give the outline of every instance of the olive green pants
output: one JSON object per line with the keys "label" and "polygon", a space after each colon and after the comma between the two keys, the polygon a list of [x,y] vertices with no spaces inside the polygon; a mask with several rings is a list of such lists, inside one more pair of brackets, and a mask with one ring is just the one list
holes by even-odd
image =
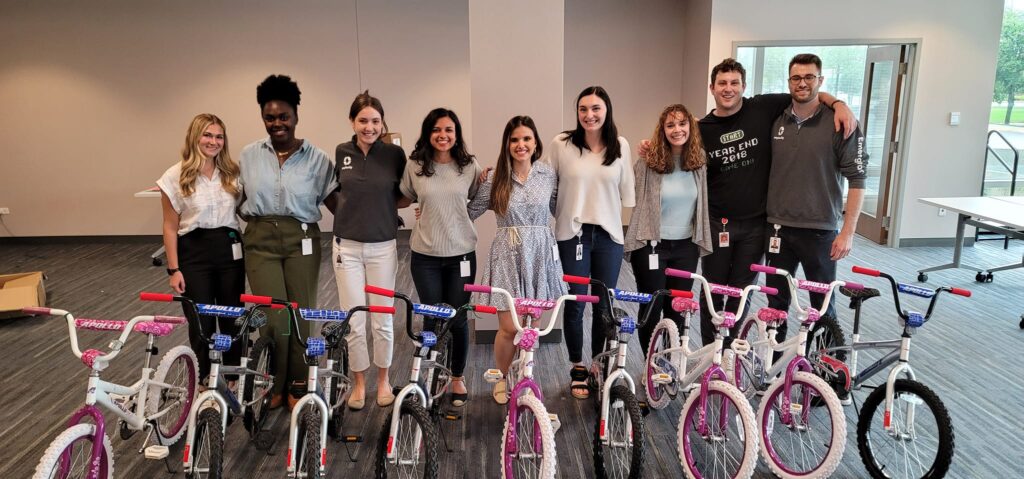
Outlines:
{"label": "olive green pants", "polygon": [[[243,234],[246,273],[252,293],[298,303],[300,307],[315,308],[321,255],[320,231],[316,223],[306,224],[308,230],[302,231],[302,223],[291,217],[265,216],[250,219]],[[307,378],[308,369],[304,360],[304,349],[295,336],[287,311],[267,311],[268,323],[260,331],[260,335],[273,338],[275,345],[274,373],[275,377],[273,395],[282,394],[293,381],[303,381]],[[312,239],[312,254],[303,256],[301,244],[305,237]],[[303,339],[309,336],[310,324],[300,318],[298,322]]]}

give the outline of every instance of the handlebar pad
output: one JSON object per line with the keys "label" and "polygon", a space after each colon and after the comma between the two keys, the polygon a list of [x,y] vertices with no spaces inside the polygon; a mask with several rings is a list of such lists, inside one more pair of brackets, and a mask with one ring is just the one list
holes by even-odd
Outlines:
{"label": "handlebar pad", "polygon": [[969,290],[954,287],[950,289],[950,292],[954,294],[966,297],[971,297],[973,293]]}
{"label": "handlebar pad", "polygon": [[848,281],[844,281],[845,285],[846,288],[854,290],[861,290],[866,289],[864,285],[859,283]]}
{"label": "handlebar pad", "polygon": [[464,285],[464,292],[471,292],[489,294],[492,292],[492,288],[490,286],[473,284],[468,284]]}
{"label": "handlebar pad", "polygon": [[679,290],[672,289],[670,292],[672,297],[689,298],[693,298],[693,294],[691,291]]}
{"label": "handlebar pad", "polygon": [[240,297],[240,301],[244,303],[250,303],[267,305],[272,304],[273,299],[269,296],[262,296],[247,294],[242,294]]}
{"label": "handlebar pad", "polygon": [[170,294],[159,293],[145,292],[141,292],[139,295],[139,299],[143,301],[170,302],[174,301],[174,296]]}
{"label": "handlebar pad", "polygon": [[755,264],[750,264],[750,270],[753,272],[757,272],[769,274],[777,274],[777,268],[761,264]]}
{"label": "handlebar pad", "polygon": [[569,283],[587,285],[590,283],[590,278],[588,277],[577,276],[565,274],[563,276],[563,281]]}
{"label": "handlebar pad", "polygon": [[374,313],[395,314],[396,310],[393,306],[386,306],[374,305],[368,307],[368,312]]}
{"label": "handlebar pad", "polygon": [[183,324],[187,322],[186,318],[178,316],[154,316],[153,321],[157,323],[178,324]]}
{"label": "handlebar pad", "polygon": [[493,306],[481,305],[474,305],[474,311],[482,313],[491,314],[497,314],[497,308]]}
{"label": "handlebar pad", "polygon": [[772,287],[766,286],[759,286],[759,290],[763,293],[769,295],[777,295],[778,293],[778,289]]}
{"label": "handlebar pad", "polygon": [[597,296],[591,295],[576,295],[575,300],[579,302],[598,303],[601,299]]}
{"label": "handlebar pad", "polygon": [[863,267],[859,266],[853,266],[852,269],[853,272],[870,276],[877,277],[880,275],[880,271],[878,270]]}
{"label": "handlebar pad", "polygon": [[669,276],[678,277],[688,279],[692,277],[692,273],[687,271],[671,268],[665,268],[665,274]]}
{"label": "handlebar pad", "polygon": [[25,307],[27,308],[22,308],[22,312],[27,314],[38,315],[51,315],[51,309],[44,307]]}
{"label": "handlebar pad", "polygon": [[394,297],[395,291],[393,290],[371,285],[365,285],[364,292],[377,295],[389,297]]}

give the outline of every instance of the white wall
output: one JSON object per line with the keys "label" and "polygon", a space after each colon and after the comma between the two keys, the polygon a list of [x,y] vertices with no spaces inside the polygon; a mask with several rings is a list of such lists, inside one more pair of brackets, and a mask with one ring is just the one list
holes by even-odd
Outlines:
{"label": "white wall", "polygon": [[[911,118],[906,157],[906,182],[901,203],[896,205],[901,239],[952,237],[955,227],[955,217],[938,218],[934,208],[925,206],[916,200],[921,197],[977,195],[982,177],[983,156],[1003,8],[1003,0],[982,0],[967,2],[956,0],[866,0],[858,2],[795,0],[780,1],[748,0],[715,0],[713,7],[708,69],[722,59],[732,55],[733,41],[920,39],[915,85],[911,102]],[[946,123],[950,111],[961,111],[961,125],[953,128]]]}

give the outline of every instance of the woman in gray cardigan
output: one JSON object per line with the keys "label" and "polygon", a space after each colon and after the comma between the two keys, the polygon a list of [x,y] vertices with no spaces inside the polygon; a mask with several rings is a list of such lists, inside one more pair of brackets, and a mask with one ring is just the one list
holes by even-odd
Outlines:
{"label": "woman in gray cardigan", "polygon": [[[709,222],[706,177],[706,159],[697,125],[697,120],[682,104],[667,106],[660,116],[647,154],[634,164],[636,203],[624,241],[625,257],[631,264],[639,291],[650,292],[665,288],[691,290],[692,280],[665,277],[664,269],[668,267],[691,271],[696,269],[699,258],[712,252],[712,241]],[[660,308],[665,316],[681,322],[681,315],[672,310],[670,301],[660,301],[642,306],[640,313],[642,318],[649,307]],[[639,332],[640,343],[646,355],[657,318],[651,318]]]}

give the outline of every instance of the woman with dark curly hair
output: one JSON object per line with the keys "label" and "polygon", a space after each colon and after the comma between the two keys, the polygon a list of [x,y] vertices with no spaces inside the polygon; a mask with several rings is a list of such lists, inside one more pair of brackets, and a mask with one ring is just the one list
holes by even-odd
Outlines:
{"label": "woman with dark curly hair", "polygon": [[[473,156],[467,152],[459,119],[453,111],[442,108],[431,110],[423,121],[420,136],[408,161],[400,186],[402,195],[419,204],[420,213],[412,232],[410,244],[412,250],[411,273],[420,301],[425,304],[446,303],[454,307],[459,307],[469,302],[470,294],[463,290],[464,285],[474,281],[476,266],[476,232],[467,210],[467,204],[477,193],[481,168]],[[469,344],[469,334],[464,312],[452,320],[452,404],[457,407],[462,406],[469,397],[463,376]],[[434,321],[425,318],[424,327],[433,329]]]}
{"label": "woman with dark curly hair", "polygon": [[[321,253],[320,232],[317,223],[321,218],[319,206],[337,186],[333,162],[324,151],[295,136],[300,92],[296,83],[285,75],[270,75],[257,88],[257,100],[268,137],[247,145],[241,152],[241,180],[244,198],[239,210],[247,225],[243,234],[246,272],[253,294],[284,298],[297,303],[301,307],[315,307]],[[261,329],[261,335],[274,338],[276,352],[273,366],[275,375],[272,408],[282,405],[284,388],[294,386],[296,390],[304,392],[307,373],[302,350],[289,334],[288,316],[282,312],[271,313],[268,324]],[[308,333],[309,323],[303,322],[299,325]],[[297,399],[289,394],[289,407]]]}

